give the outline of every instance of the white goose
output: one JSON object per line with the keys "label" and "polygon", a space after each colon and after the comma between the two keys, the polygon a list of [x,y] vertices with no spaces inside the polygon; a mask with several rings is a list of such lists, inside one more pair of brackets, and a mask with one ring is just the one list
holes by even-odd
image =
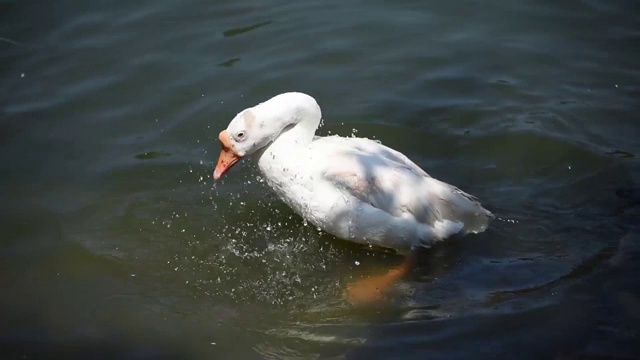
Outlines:
{"label": "white goose", "polygon": [[[241,111],[219,135],[222,149],[213,177],[216,181],[243,157],[256,153],[260,171],[268,184],[282,200],[304,219],[339,238],[394,249],[405,254],[417,247],[427,247],[454,234],[484,231],[492,214],[470,195],[453,186],[433,178],[402,154],[375,141],[363,138],[347,138],[336,136],[316,137],[315,132],[321,120],[321,109],[313,97],[302,93],[291,92],[278,95],[253,107]],[[410,260],[385,275],[364,281],[350,287],[349,297],[355,302],[375,300],[389,286],[409,270]]]}

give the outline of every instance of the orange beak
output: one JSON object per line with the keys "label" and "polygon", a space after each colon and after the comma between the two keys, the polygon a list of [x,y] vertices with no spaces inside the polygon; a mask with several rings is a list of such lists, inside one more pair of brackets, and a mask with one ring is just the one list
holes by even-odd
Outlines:
{"label": "orange beak", "polygon": [[221,153],[220,153],[217,165],[213,174],[214,181],[220,179],[232,166],[238,162],[241,158],[232,147],[230,141],[230,137],[227,131],[223,130],[219,135],[219,139],[221,143],[222,147]]}

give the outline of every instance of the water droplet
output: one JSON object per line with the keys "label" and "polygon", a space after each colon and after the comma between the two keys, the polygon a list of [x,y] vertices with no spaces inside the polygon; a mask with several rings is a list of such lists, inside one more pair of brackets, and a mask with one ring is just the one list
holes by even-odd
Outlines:
{"label": "water droplet", "polygon": [[356,266],[359,266],[360,264],[360,262],[356,260],[355,262],[354,262]]}

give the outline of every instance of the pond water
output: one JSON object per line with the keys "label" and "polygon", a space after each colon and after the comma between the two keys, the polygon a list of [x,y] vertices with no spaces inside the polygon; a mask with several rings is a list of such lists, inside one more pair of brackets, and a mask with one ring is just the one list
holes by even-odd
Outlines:
{"label": "pond water", "polygon": [[[592,356],[628,357],[640,354],[639,172],[640,18],[635,1],[572,0],[462,1],[223,1],[0,1],[0,348],[7,358],[354,359],[580,358]],[[314,95],[323,110],[324,123],[318,135],[370,136],[404,153],[432,175],[476,195],[497,217],[486,232],[449,241],[421,253],[412,273],[397,284],[384,302],[371,307],[353,307],[341,296],[346,284],[397,265],[403,259],[391,252],[357,246],[335,238],[306,223],[268,191],[253,161],[244,161],[217,184],[210,178],[219,152],[218,134],[239,111],[282,92],[296,90]]]}

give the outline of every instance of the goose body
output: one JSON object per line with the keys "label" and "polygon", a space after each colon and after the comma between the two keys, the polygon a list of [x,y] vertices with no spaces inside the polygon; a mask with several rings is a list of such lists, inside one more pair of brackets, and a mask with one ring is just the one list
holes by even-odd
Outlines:
{"label": "goose body", "polygon": [[484,231],[492,215],[472,196],[455,187],[432,177],[401,153],[370,139],[338,136],[318,137],[314,135],[321,119],[320,107],[311,96],[300,93],[283,93],[239,113],[219,136],[223,148],[213,177],[217,180],[242,157],[253,154],[258,156],[258,167],[270,188],[300,216],[334,236],[351,241],[395,249],[404,253],[418,246],[429,246],[452,235]]}

